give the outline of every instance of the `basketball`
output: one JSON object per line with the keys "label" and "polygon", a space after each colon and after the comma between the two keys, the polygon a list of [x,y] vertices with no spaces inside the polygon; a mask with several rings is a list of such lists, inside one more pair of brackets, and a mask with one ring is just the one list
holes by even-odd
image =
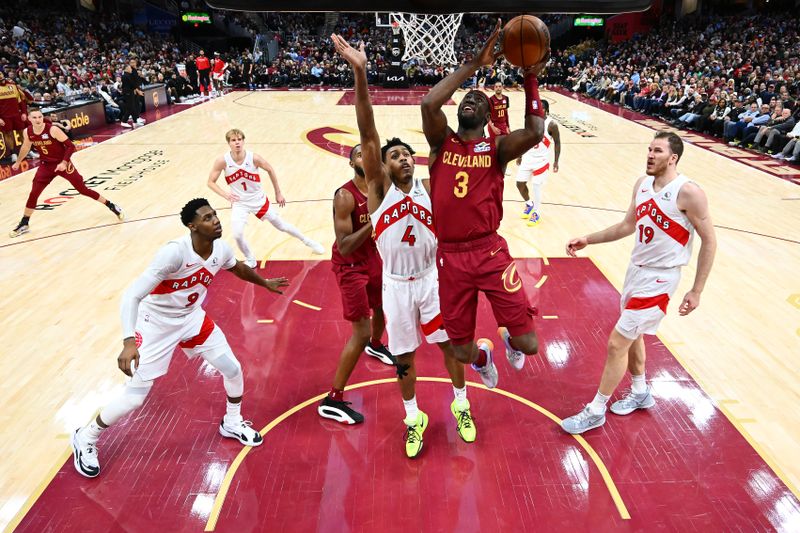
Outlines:
{"label": "basketball", "polygon": [[507,61],[516,66],[525,68],[540,62],[550,48],[550,36],[549,31],[545,23],[537,17],[530,15],[521,15],[512,19],[504,26],[502,36],[502,51]]}

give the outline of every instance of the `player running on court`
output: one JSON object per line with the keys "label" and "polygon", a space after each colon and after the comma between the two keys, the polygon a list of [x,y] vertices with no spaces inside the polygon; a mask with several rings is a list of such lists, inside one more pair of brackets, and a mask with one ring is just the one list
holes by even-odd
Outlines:
{"label": "player running on court", "polygon": [[121,208],[85,185],[83,178],[78,172],[71,161],[71,157],[77,149],[62,129],[45,120],[41,110],[35,109],[29,112],[28,117],[31,123],[23,132],[23,140],[18,159],[11,167],[16,172],[33,146],[40,155],[41,162],[35,173],[30,194],[27,200],[23,215],[19,223],[8,235],[13,238],[29,232],[29,221],[36,207],[39,196],[57,175],[65,178],[79,193],[104,205],[122,221],[124,216]]}
{"label": "player running on court", "polygon": [[697,307],[711,269],[716,249],[716,238],[705,193],[692,181],[676,169],[683,152],[683,141],[674,132],[658,132],[649,146],[645,176],[636,181],[628,210],[622,222],[598,232],[569,241],[566,252],[571,256],[588,245],[614,241],[635,234],[634,245],[621,296],[621,315],[610,335],[607,347],[607,358],[597,394],[581,412],[562,421],[562,428],[569,433],[579,434],[605,424],[606,404],[628,369],[632,374],[632,388],[625,397],[611,405],[611,412],[618,415],[627,415],[638,409],[646,409],[655,406],[655,400],[645,380],[645,349],[643,334],[655,335],[666,312],[669,301],[679,283],[682,266],[689,263],[695,230],[702,240],[694,283],[684,297],[679,309],[680,316],[688,315]]}
{"label": "player running on court", "polygon": [[286,278],[263,279],[252,269],[236,259],[230,246],[221,240],[222,228],[216,213],[206,199],[198,198],[187,203],[181,211],[181,221],[190,230],[190,234],[169,242],[159,250],[151,264],[124,294],[121,309],[123,328],[123,349],[118,358],[119,369],[132,378],[126,383],[124,392],[104,407],[94,421],[73,433],[72,440],[75,467],[82,476],[95,477],[101,473],[96,444],[103,430],[142,406],[155,380],[166,373],[176,347],[180,346],[188,357],[199,356],[223,375],[223,383],[227,396],[226,412],[219,426],[221,436],[237,439],[246,446],[259,446],[262,441],[261,435],[240,415],[244,383],[241,365],[233,353],[223,332],[207,315],[201,306],[207,294],[207,288],[221,269],[228,270],[241,279],[280,294],[282,288],[289,284]]}
{"label": "player running on court", "polygon": [[[258,169],[263,169],[268,173],[276,194],[276,203],[281,207],[285,206],[286,201],[282,194],[274,169],[263,157],[244,148],[245,135],[241,130],[231,129],[225,136],[231,150],[216,159],[208,178],[207,184],[209,188],[231,203],[231,225],[234,238],[239,248],[245,256],[245,263],[252,268],[256,268],[257,260],[244,236],[244,232],[250,213],[260,220],[269,221],[275,228],[296,238],[311,249],[314,254],[321,255],[325,253],[321,244],[305,236],[293,225],[283,220],[267,197],[261,182]],[[229,188],[227,192],[216,183],[223,171]]]}
{"label": "player running on court", "polygon": [[[550,170],[550,152],[552,147],[554,152],[554,161],[552,167],[553,174],[559,171],[559,160],[561,151],[560,134],[557,123],[549,117],[549,104],[546,100],[541,102],[545,112],[544,134],[542,141],[529,150],[517,160],[518,168],[516,179],[517,187],[525,203],[522,218],[528,220],[528,226],[535,226],[541,221],[541,191]],[[530,200],[528,188],[529,181],[533,184],[534,200]]]}
{"label": "player running on court", "polygon": [[467,398],[463,364],[457,361],[443,325],[439,305],[438,278],[435,266],[436,240],[431,212],[429,180],[414,179],[415,162],[412,147],[397,138],[390,139],[382,148],[375,124],[366,75],[367,60],[363,42],[359,50],[355,50],[340,35],[331,35],[336,51],[352,65],[355,81],[356,109],[362,152],[362,161],[368,188],[368,206],[377,244],[383,263],[383,307],[387,322],[389,349],[396,358],[396,368],[406,415],[404,419],[407,457],[416,457],[423,449],[423,434],[428,424],[428,415],[418,408],[415,390],[416,376],[415,353],[425,335],[426,342],[438,344],[444,355],[444,361],[452,382],[455,396],[451,406],[459,435],[465,442],[474,442],[476,433]]}
{"label": "player running on court", "polygon": [[513,368],[520,370],[524,364],[525,354],[535,354],[539,347],[533,324],[534,309],[530,306],[506,242],[497,232],[502,216],[503,179],[506,165],[542,140],[544,125],[544,115],[539,97],[537,75],[545,66],[550,53],[538,64],[526,69],[524,80],[525,96],[525,128],[492,139],[484,136],[484,129],[490,118],[489,99],[482,91],[472,90],[465,95],[458,107],[458,131],[454,132],[449,126],[442,107],[462,84],[479,68],[495,61],[494,47],[499,35],[499,20],[495,30],[477,56],[441,81],[424,97],[422,104],[423,130],[430,146],[429,164],[433,213],[438,240],[437,263],[442,316],[458,360],[472,365],[488,388],[495,387],[499,378],[492,357],[493,344],[487,339],[474,340],[479,290],[487,296],[499,327],[498,331],[506,346],[506,355]]}

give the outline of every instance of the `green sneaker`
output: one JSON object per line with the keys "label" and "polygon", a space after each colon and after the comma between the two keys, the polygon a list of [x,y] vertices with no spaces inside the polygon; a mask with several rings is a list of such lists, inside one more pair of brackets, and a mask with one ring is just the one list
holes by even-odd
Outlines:
{"label": "green sneaker", "polygon": [[476,440],[476,427],[470,411],[470,405],[468,399],[466,402],[466,407],[460,410],[456,406],[456,399],[451,404],[451,411],[457,422],[457,432],[464,442],[471,443]]}
{"label": "green sneaker", "polygon": [[406,445],[406,453],[409,458],[414,458],[420,453],[423,447],[423,434],[428,424],[428,417],[424,412],[420,410],[416,420],[410,426],[408,421],[404,421],[407,426],[404,438]]}

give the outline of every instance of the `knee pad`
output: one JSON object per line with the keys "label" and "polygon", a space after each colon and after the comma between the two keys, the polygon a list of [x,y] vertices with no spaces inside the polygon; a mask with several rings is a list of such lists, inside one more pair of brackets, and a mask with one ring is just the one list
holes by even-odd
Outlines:
{"label": "knee pad", "polygon": [[224,387],[228,396],[234,398],[242,397],[244,387],[243,374],[241,365],[234,355],[229,351],[211,360],[205,359],[208,363],[219,371],[223,376]]}

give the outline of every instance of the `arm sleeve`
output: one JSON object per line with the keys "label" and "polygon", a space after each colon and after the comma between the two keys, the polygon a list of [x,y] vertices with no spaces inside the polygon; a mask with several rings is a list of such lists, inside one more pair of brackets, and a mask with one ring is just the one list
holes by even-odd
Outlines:
{"label": "arm sleeve", "polygon": [[158,284],[180,268],[182,258],[177,243],[170,243],[159,250],[154,259],[144,272],[136,279],[123,295],[121,307],[121,316],[123,328],[123,339],[134,336],[139,304]]}

